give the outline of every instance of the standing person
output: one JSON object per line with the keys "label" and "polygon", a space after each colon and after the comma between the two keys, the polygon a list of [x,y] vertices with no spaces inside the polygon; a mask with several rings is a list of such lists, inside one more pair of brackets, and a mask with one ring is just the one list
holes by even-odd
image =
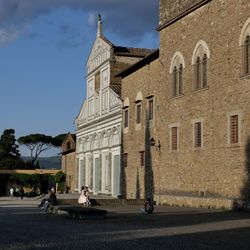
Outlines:
{"label": "standing person", "polygon": [[87,186],[86,185],[85,190],[86,202],[86,206],[90,206],[91,204],[89,198],[90,196],[89,191]]}
{"label": "standing person", "polygon": [[24,190],[22,186],[20,189],[20,194],[22,200],[24,195]]}
{"label": "standing person", "polygon": [[11,197],[13,200],[14,192],[14,188],[12,186],[9,191]]}
{"label": "standing person", "polygon": [[18,187],[16,187],[15,190],[15,196],[18,198],[20,194],[20,191]]}
{"label": "standing person", "polygon": [[86,204],[87,199],[86,194],[86,190],[84,186],[82,186],[81,191],[80,198],[79,196],[78,203],[83,205],[84,207]]}
{"label": "standing person", "polygon": [[51,189],[51,193],[52,191],[55,195],[56,191],[54,187],[53,186]]}

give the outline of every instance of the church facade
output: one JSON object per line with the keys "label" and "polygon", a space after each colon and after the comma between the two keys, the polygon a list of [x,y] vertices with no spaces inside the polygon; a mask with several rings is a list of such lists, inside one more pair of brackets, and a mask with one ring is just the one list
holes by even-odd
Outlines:
{"label": "church facade", "polygon": [[128,198],[144,198],[150,196],[160,204],[217,207],[247,206],[250,195],[250,42],[250,3],[246,0],[239,1],[235,0],[192,0],[186,1],[160,0],[160,20],[158,29],[160,37],[160,46],[159,51],[152,54],[119,74],[122,78],[123,119],[123,157],[124,195]]}
{"label": "church facade", "polygon": [[121,145],[122,125],[121,95],[121,78],[116,76],[118,72],[135,63],[152,51],[149,50],[116,46],[106,39],[103,34],[101,17],[99,15],[97,36],[87,62],[86,91],[87,95],[76,121],[76,140],[77,144],[76,151],[76,173],[77,179],[75,189],[78,192],[82,186],[88,186],[90,191],[96,194],[105,194],[117,197],[121,195]]}

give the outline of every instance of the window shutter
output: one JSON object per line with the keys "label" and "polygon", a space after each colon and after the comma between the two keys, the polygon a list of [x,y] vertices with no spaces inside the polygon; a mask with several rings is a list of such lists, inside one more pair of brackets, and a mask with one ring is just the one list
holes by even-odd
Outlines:
{"label": "window shutter", "polygon": [[235,116],[231,116],[230,119],[230,139],[231,143],[238,143],[238,115],[233,115]]}
{"label": "window shutter", "polygon": [[171,141],[172,143],[171,142],[172,146],[172,150],[177,150],[177,127],[172,127],[171,135],[172,135]]}
{"label": "window shutter", "polygon": [[201,122],[198,122],[194,124],[194,146],[197,147],[201,147]]}

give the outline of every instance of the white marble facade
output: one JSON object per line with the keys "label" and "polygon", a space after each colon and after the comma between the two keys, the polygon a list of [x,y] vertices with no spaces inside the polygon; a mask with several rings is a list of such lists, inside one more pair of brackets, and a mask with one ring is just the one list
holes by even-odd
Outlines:
{"label": "white marble facade", "polygon": [[86,82],[87,88],[86,95],[87,95],[76,121],[76,155],[77,159],[76,172],[77,180],[75,190],[80,192],[81,186],[88,186],[90,190],[95,194],[108,194],[116,197],[121,195],[121,165],[120,161],[121,143],[121,124],[122,120],[121,105],[121,101],[119,96],[111,87],[111,75],[112,67],[110,63],[112,55],[112,44],[102,36],[102,24],[99,17],[97,36],[87,62],[87,73]]}

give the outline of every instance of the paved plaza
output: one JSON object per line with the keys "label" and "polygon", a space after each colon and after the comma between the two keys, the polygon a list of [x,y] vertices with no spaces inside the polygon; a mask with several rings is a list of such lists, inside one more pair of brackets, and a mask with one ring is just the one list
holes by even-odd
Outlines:
{"label": "paved plaza", "polygon": [[108,215],[106,219],[94,220],[77,220],[71,219],[64,214],[57,215],[49,214],[43,215],[37,205],[41,202],[36,199],[28,199],[20,200],[1,197],[0,200],[0,250],[10,249],[13,250],[62,249],[78,250],[79,249],[145,249],[213,249],[250,249],[250,213],[241,212],[230,212],[211,210],[184,208],[173,208],[162,206],[156,206],[154,215],[141,215],[139,206],[105,207],[108,211]]}

